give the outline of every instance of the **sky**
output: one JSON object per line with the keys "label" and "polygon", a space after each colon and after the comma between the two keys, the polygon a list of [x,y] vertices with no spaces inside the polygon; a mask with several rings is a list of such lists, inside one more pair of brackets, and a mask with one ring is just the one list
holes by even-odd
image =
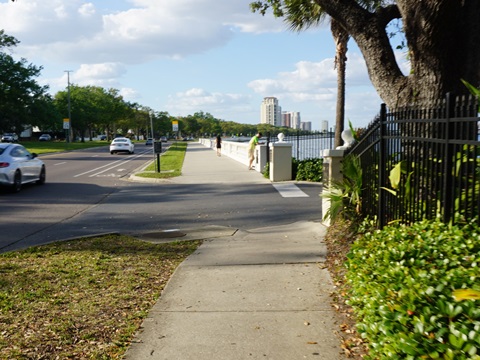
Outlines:
{"label": "sky", "polygon": [[[187,116],[199,112],[208,113],[218,119],[256,125],[260,122],[260,107],[264,97],[276,97],[283,111],[300,112],[301,121],[311,121],[313,130],[320,130],[323,121],[327,120],[330,128],[334,126],[336,103],[336,71],[334,67],[335,49],[328,22],[319,27],[302,32],[292,32],[284,21],[269,14],[265,16],[250,11],[249,4],[254,0],[89,0],[0,0],[0,29],[17,38],[21,43],[10,51],[15,58],[25,58],[29,63],[43,67],[38,83],[49,86],[51,94],[67,89],[68,83],[85,86],[89,85],[118,89],[126,101],[137,103],[157,111],[167,112],[172,116]],[[378,113],[382,102],[370,82],[363,58],[355,43],[350,39],[347,64],[345,119],[357,127],[367,126]]]}

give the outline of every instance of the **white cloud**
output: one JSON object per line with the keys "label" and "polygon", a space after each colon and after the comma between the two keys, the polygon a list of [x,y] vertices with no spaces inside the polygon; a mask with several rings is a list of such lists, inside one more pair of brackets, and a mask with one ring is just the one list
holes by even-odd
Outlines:
{"label": "white cloud", "polygon": [[81,16],[85,17],[89,17],[95,15],[96,11],[95,7],[92,3],[89,3],[81,5],[78,11]]}
{"label": "white cloud", "polygon": [[274,96],[281,99],[289,98],[297,102],[323,99],[331,97],[332,89],[336,88],[336,72],[333,68],[333,59],[326,59],[320,62],[315,62],[301,61],[295,64],[295,69],[290,72],[280,72],[275,79],[262,79],[251,81],[248,85],[253,91],[263,96]]}
{"label": "white cloud", "polygon": [[93,3],[80,0],[32,0],[0,4],[1,21],[0,28],[21,40],[22,50],[26,52],[25,56],[51,60],[80,61],[86,63],[115,62],[140,63],[161,57],[177,58],[200,53],[225,45],[232,37],[235,29],[243,31],[259,31],[270,26],[279,27],[280,22],[271,18],[251,13],[249,9],[249,0],[239,0],[220,2],[211,0],[131,1],[135,7],[121,11],[110,11],[97,9]]}
{"label": "white cloud", "polygon": [[246,95],[238,94],[211,92],[206,91],[208,90],[197,88],[192,88],[183,92],[179,92],[169,97],[168,99],[166,108],[169,113],[184,116],[200,111],[207,112],[214,114],[219,114],[231,112],[242,109],[242,111],[249,107],[249,103],[250,97]]}
{"label": "white cloud", "polygon": [[126,88],[121,88],[119,94],[127,101],[135,101],[141,98],[141,96],[137,90],[130,88],[128,88],[124,87]]}

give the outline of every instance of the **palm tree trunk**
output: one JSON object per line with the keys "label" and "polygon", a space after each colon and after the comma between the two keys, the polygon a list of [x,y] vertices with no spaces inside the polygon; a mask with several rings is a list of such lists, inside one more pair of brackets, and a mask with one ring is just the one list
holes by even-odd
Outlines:
{"label": "palm tree trunk", "polygon": [[347,48],[349,37],[348,33],[344,30],[338,22],[333,19],[331,21],[331,30],[336,45],[335,66],[337,70],[337,97],[336,110],[335,133],[335,147],[343,145],[343,141],[341,138],[341,134],[344,129],[345,117],[345,89],[346,67],[346,63],[347,59],[346,55],[348,48]]}

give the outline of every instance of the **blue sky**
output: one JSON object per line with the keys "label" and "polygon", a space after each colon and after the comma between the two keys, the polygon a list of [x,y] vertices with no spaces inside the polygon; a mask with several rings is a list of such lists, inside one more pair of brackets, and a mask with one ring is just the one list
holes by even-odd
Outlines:
{"label": "blue sky", "polygon": [[[42,76],[37,80],[42,84],[49,84],[52,94],[67,87],[67,70],[71,70],[70,82],[80,85],[93,85],[119,89],[125,100],[139,103],[158,111],[165,111],[174,116],[184,116],[202,111],[220,119],[256,125],[260,120],[260,105],[264,97],[276,96],[283,111],[299,111],[302,121],[311,121],[314,129],[319,129],[324,119],[332,126],[335,120],[336,78],[333,62],[335,50],[328,23],[320,28],[300,33],[292,33],[281,19],[250,13],[249,6],[250,0],[100,0],[96,1],[70,0],[0,0],[0,28],[22,42],[12,51],[15,57],[21,57],[38,66],[43,66]],[[379,111],[381,101],[370,82],[362,56],[354,42],[350,39],[347,67],[346,118],[356,127],[366,126]]]}

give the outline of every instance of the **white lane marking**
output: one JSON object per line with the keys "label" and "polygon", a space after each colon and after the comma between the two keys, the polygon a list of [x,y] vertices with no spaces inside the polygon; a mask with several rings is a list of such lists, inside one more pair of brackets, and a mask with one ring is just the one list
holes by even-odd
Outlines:
{"label": "white lane marking", "polygon": [[123,161],[123,159],[107,164],[96,168],[76,175],[74,175],[74,177],[78,177],[98,170],[119,162]]}
{"label": "white lane marking", "polygon": [[[88,171],[72,176],[75,177],[80,177],[80,176],[88,174],[110,166],[111,167],[104,170],[89,176],[90,177],[92,177],[114,168],[139,157],[145,154],[145,151],[134,156],[130,156],[127,158],[118,160],[104,165]],[[117,163],[121,163],[114,166],[111,165],[116,164]]]}
{"label": "white lane marking", "polygon": [[68,162],[61,162],[59,163],[54,164],[54,166],[65,164]]}
{"label": "white lane marking", "polygon": [[272,184],[282,197],[309,197],[309,195],[308,195],[298,188],[295,184],[288,183],[282,184],[284,183],[274,183]]}

